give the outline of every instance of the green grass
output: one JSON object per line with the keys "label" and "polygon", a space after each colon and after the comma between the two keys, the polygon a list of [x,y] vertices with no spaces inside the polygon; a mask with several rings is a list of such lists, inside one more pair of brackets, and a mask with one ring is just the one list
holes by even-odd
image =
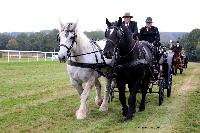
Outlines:
{"label": "green grass", "polygon": [[[83,120],[76,120],[75,113],[79,106],[79,98],[76,91],[71,85],[68,75],[66,72],[66,64],[61,64],[57,62],[12,62],[10,63],[0,63],[0,132],[70,132],[117,132],[159,132],[196,132],[200,131],[200,110],[199,112],[200,104],[200,91],[199,93],[200,85],[199,83],[200,79],[200,71],[198,71],[200,64],[196,63],[189,63],[189,68],[181,75],[179,74],[173,77],[173,86],[172,95],[169,99],[165,96],[164,102],[162,106],[158,106],[158,94],[148,94],[146,101],[146,110],[143,112],[137,112],[133,120],[127,123],[122,122],[121,107],[119,100],[116,96],[113,102],[109,104],[109,112],[100,112],[94,102],[95,91],[94,89],[88,100],[90,112],[87,118]],[[188,86],[192,89],[186,93],[181,93],[180,88],[188,82],[192,85]],[[137,105],[138,107],[141,96],[138,93]],[[187,81],[191,78],[191,82]]]}

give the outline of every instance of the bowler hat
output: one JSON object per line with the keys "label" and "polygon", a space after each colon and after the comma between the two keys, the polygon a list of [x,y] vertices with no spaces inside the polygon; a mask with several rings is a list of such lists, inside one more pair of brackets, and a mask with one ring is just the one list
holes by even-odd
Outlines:
{"label": "bowler hat", "polygon": [[126,12],[122,18],[128,17],[133,18],[133,16],[131,16],[129,12]]}
{"label": "bowler hat", "polygon": [[153,23],[152,20],[152,18],[151,17],[147,17],[146,21],[144,22],[149,23]]}

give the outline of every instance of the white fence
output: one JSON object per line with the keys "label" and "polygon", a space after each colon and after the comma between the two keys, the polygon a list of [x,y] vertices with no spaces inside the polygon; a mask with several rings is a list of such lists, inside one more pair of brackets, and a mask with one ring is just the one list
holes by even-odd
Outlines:
{"label": "white fence", "polygon": [[20,62],[24,61],[22,62],[38,61],[58,61],[58,52],[49,52],[33,51],[25,51],[9,50],[0,50],[0,62]]}

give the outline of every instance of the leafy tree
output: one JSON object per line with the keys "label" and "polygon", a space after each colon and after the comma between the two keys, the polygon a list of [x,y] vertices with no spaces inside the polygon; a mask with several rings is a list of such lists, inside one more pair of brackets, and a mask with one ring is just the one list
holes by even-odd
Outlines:
{"label": "leafy tree", "polygon": [[189,33],[184,35],[180,40],[181,44],[183,44],[183,46],[185,49],[188,56],[191,61],[200,61],[200,29],[195,29],[193,30]]}
{"label": "leafy tree", "polygon": [[29,50],[31,50],[28,48],[30,48],[29,44],[30,46],[30,41],[28,35],[25,33],[23,33],[19,35],[16,37],[17,42],[19,46],[19,50],[26,50],[24,51]]}
{"label": "leafy tree", "polygon": [[99,30],[99,31],[83,32],[88,36],[88,38],[95,40],[101,40],[105,38],[105,36],[104,32]]}
{"label": "leafy tree", "polygon": [[7,44],[11,37],[10,35],[4,34],[0,34],[0,49],[7,49]]}
{"label": "leafy tree", "polygon": [[7,48],[12,50],[14,49],[17,50],[18,49],[18,45],[17,41],[13,38],[12,38],[8,41]]}

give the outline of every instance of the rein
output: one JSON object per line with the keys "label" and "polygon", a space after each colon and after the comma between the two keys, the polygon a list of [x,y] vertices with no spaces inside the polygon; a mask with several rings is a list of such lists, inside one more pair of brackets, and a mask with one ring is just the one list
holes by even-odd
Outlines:
{"label": "rein", "polygon": [[110,39],[107,39],[107,41],[109,41],[116,47],[118,47],[116,43]]}
{"label": "rein", "polygon": [[99,51],[95,51],[82,54],[70,56],[68,57],[76,57],[86,55],[99,52],[102,52],[104,50],[97,50]]}
{"label": "rein", "polygon": [[129,52],[129,53],[123,56],[124,55],[118,55],[123,58],[124,58],[128,56],[133,50],[135,48],[136,44],[135,44]]}

